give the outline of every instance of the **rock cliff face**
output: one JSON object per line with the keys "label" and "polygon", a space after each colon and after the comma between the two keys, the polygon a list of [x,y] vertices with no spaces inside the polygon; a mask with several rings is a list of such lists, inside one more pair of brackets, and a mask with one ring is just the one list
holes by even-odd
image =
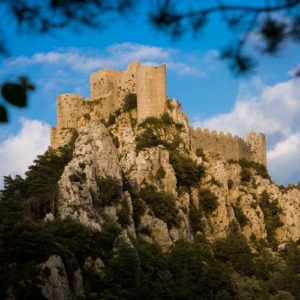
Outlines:
{"label": "rock cliff face", "polygon": [[152,243],[158,244],[164,251],[168,251],[177,240],[182,239],[193,240],[197,234],[211,240],[225,236],[232,230],[238,230],[252,243],[262,241],[276,245],[283,244],[290,239],[296,241],[300,236],[300,191],[296,189],[282,189],[272,182],[263,166],[253,162],[239,161],[228,161],[222,156],[211,151],[207,152],[192,148],[190,129],[187,118],[176,101],[168,101],[166,112],[159,118],[149,117],[138,125],[136,119],[136,109],[122,109],[110,117],[108,121],[91,121],[79,131],[72,160],[65,168],[59,183],[58,215],[63,218],[68,217],[77,219],[85,225],[100,231],[107,222],[114,222],[132,238],[138,236]]}

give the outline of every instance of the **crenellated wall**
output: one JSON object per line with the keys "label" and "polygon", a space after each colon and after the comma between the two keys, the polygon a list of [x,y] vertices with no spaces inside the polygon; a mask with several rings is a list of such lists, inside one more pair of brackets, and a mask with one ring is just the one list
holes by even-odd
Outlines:
{"label": "crenellated wall", "polygon": [[241,138],[236,135],[229,134],[225,134],[222,132],[210,131],[206,129],[195,128],[191,127],[191,131],[192,147],[194,151],[198,148],[202,148],[204,150],[209,150],[213,152],[221,154],[226,160],[232,159],[237,160],[243,159],[252,160],[256,162],[260,163],[266,166],[267,165],[266,158],[266,145],[265,136],[261,133],[257,134],[252,132],[247,134],[246,140]]}

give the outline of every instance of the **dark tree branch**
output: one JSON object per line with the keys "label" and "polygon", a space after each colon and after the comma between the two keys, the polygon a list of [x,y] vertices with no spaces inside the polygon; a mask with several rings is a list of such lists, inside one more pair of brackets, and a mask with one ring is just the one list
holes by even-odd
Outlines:
{"label": "dark tree branch", "polygon": [[[179,10],[177,2],[169,0],[163,0],[158,3],[155,13],[150,13],[151,21],[158,29],[166,31],[172,35],[179,36],[187,32],[188,25],[195,32],[200,31],[210,17],[216,13],[220,13],[224,22],[229,29],[237,33],[237,41],[234,42],[234,46],[225,49],[221,57],[229,60],[231,68],[237,73],[247,73],[255,66],[253,58],[243,53],[246,46],[247,46],[250,35],[256,33],[264,44],[262,51],[268,54],[273,54],[277,52],[282,44],[289,38],[297,42],[300,42],[300,19],[299,14],[300,0],[287,0],[271,4],[271,1],[265,0],[263,5],[230,5],[226,4],[221,0],[215,0],[215,5],[205,8]],[[198,21],[196,27],[194,21],[197,18],[203,22]]]}

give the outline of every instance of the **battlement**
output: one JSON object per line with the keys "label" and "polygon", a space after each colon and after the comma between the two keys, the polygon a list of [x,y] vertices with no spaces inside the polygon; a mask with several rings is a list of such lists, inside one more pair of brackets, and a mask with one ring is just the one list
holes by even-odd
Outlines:
{"label": "battlement", "polygon": [[266,142],[265,135],[261,133],[249,132],[246,136],[245,140],[238,136],[230,133],[225,134],[224,132],[210,131],[207,129],[194,128],[192,126],[190,131],[191,133],[192,147],[194,151],[199,148],[221,154],[226,160],[232,159],[236,160],[245,159],[254,161],[262,164],[266,166],[267,165],[266,156]]}

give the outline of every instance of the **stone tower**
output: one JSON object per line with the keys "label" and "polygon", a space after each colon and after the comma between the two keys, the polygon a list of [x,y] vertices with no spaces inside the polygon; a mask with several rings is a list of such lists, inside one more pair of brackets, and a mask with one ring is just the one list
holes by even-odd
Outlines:
{"label": "stone tower", "polygon": [[266,149],[266,139],[264,133],[248,132],[246,136],[246,140],[250,147],[251,151],[251,159],[256,162],[260,163],[266,166],[267,166]]}
{"label": "stone tower", "polygon": [[158,117],[163,114],[166,108],[167,99],[166,82],[166,65],[161,65],[157,67],[147,66],[143,66],[139,65],[137,72],[137,99],[138,103],[137,108],[138,123],[142,122],[146,118],[152,116]]}

